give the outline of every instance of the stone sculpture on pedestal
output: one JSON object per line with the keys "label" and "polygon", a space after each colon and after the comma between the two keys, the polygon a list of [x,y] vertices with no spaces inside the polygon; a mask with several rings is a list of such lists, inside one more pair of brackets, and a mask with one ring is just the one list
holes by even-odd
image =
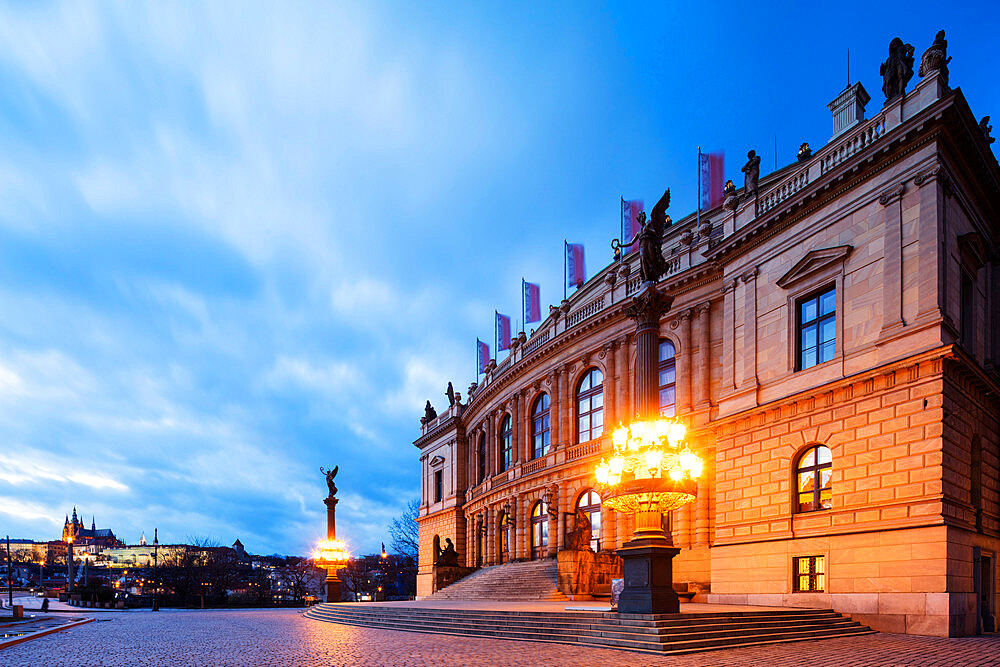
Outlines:
{"label": "stone sculpture on pedestal", "polygon": [[920,77],[925,77],[936,71],[938,72],[942,82],[947,86],[949,73],[947,65],[951,61],[951,57],[947,56],[947,43],[944,30],[940,30],[931,46],[923,53],[921,62],[918,73]]}
{"label": "stone sculpture on pedestal", "polygon": [[886,98],[886,103],[904,94],[906,86],[913,74],[914,52],[914,46],[904,43],[898,36],[891,41],[889,48],[889,55],[886,61],[880,66],[880,74],[883,78],[883,84],[882,88]]}

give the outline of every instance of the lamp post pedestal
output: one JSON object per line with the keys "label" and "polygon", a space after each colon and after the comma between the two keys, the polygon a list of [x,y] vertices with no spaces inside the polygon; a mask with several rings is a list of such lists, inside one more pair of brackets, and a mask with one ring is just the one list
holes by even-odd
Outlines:
{"label": "lamp post pedestal", "polygon": [[[673,587],[672,559],[681,551],[670,543],[661,530],[658,535],[642,534],[637,530],[635,538],[622,546],[616,553],[623,559],[624,588],[618,599],[618,613],[659,614],[678,613],[680,600]],[[655,513],[658,522],[661,514]],[[637,524],[640,519],[641,513],[637,518]]]}

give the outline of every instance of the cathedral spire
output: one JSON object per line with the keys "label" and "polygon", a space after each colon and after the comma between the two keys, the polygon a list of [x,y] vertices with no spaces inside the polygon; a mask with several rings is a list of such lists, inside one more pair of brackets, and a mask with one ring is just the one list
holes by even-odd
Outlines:
{"label": "cathedral spire", "polygon": [[96,530],[96,521],[94,515],[92,515],[92,524],[91,531]]}

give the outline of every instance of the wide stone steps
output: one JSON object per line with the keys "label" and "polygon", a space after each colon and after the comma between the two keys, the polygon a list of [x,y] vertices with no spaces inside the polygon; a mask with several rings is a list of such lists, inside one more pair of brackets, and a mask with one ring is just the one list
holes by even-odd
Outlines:
{"label": "wide stone steps", "polygon": [[565,596],[558,591],[557,582],[557,563],[553,560],[535,560],[537,561],[515,562],[481,569],[432,595],[428,599],[478,600],[566,600]]}
{"label": "wide stone steps", "polygon": [[652,615],[621,614],[598,612],[520,612],[419,608],[349,603],[315,605],[305,613],[306,617],[321,621],[402,631],[580,644],[673,654],[740,646],[849,636],[872,633],[869,628],[830,610],[788,610]]}

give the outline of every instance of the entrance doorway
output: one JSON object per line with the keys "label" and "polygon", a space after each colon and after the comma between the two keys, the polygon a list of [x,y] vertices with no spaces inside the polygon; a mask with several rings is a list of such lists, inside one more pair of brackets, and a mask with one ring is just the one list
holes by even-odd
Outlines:
{"label": "entrance doorway", "polygon": [[982,554],[980,560],[980,577],[979,604],[982,632],[996,632],[994,601],[995,597],[994,590],[994,559],[993,555]]}

